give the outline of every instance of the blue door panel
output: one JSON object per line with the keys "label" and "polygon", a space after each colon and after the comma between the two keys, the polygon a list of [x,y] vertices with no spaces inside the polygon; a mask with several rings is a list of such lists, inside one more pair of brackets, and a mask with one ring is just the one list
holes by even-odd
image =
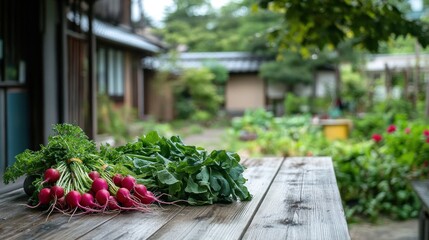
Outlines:
{"label": "blue door panel", "polygon": [[29,147],[30,119],[29,121],[28,93],[25,91],[18,90],[14,91],[7,91],[7,102],[6,127],[7,135],[6,133],[7,159],[7,166],[11,166],[15,161],[15,156],[23,151]]}

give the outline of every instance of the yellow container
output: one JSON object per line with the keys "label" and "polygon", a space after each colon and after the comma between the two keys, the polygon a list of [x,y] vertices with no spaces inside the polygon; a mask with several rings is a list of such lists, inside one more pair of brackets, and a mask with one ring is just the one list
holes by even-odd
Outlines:
{"label": "yellow container", "polygon": [[322,125],[324,136],[329,140],[336,140],[341,139],[339,140],[344,140],[348,138],[351,130],[352,124],[351,120],[347,119],[329,119],[325,120],[321,120],[320,123],[321,127]]}

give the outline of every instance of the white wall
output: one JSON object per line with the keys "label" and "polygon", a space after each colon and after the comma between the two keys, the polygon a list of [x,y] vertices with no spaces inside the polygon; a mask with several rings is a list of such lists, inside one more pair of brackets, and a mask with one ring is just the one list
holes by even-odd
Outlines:
{"label": "white wall", "polygon": [[318,71],[316,75],[316,92],[315,96],[318,97],[325,97],[330,96],[335,99],[335,87],[336,79],[335,72],[331,71]]}

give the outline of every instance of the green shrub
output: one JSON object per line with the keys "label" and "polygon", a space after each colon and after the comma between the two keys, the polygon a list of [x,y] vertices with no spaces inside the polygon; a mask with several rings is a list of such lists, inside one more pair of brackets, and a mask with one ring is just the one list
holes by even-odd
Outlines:
{"label": "green shrub", "polygon": [[122,140],[129,139],[129,134],[127,128],[127,124],[134,121],[136,119],[136,115],[134,110],[123,107],[115,107],[113,103],[107,95],[99,95],[97,99],[98,106],[97,107],[97,116],[98,130],[97,128],[99,134],[109,134],[113,136],[117,140]]}
{"label": "green shrub", "polygon": [[211,73],[209,69],[205,68],[201,68],[197,69],[187,69],[182,72],[182,74],[176,84],[175,88],[176,111],[179,118],[184,119],[188,119],[197,111],[203,111],[208,113],[211,117],[216,116],[223,100],[222,96],[218,96],[216,87],[213,82],[215,75]]}
{"label": "green shrub", "polygon": [[306,106],[308,109],[308,98],[304,97],[299,97],[295,95],[292,93],[288,93],[284,101],[284,105],[285,113],[288,115],[294,114],[305,113],[306,111]]}
{"label": "green shrub", "polygon": [[[236,119],[230,132],[230,138],[232,142],[229,146],[236,147],[235,151],[243,152],[252,156],[270,155],[283,156],[331,156],[333,160],[337,181],[348,220],[352,220],[356,217],[366,217],[373,221],[377,220],[381,214],[396,219],[404,219],[416,217],[420,206],[417,198],[410,186],[411,180],[429,177],[429,127],[418,121],[408,121],[405,115],[397,114],[393,121],[394,125],[389,125],[390,117],[385,117],[381,114],[371,114],[364,117],[355,126],[360,132],[347,141],[328,141],[323,135],[321,128],[311,125],[308,117],[304,116],[275,118],[269,113],[260,112],[246,113],[242,118]],[[251,141],[237,143],[241,132],[250,130],[257,134],[257,138]]]}

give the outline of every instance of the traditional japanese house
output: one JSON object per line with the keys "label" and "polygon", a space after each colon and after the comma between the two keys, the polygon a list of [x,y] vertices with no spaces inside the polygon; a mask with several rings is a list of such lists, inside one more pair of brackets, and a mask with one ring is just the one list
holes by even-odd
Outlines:
{"label": "traditional japanese house", "polygon": [[[143,114],[145,101],[143,91],[143,70],[140,66],[141,58],[158,53],[163,49],[161,44],[135,33],[130,17],[132,0],[34,0],[30,1],[20,0],[0,0],[0,179],[5,169],[15,161],[14,156],[27,148],[37,149],[39,145],[46,142],[53,124],[64,122],[79,124],[92,139],[97,131],[96,113],[98,92],[105,93],[118,103],[135,107]],[[0,193],[17,186],[0,184]]]}

